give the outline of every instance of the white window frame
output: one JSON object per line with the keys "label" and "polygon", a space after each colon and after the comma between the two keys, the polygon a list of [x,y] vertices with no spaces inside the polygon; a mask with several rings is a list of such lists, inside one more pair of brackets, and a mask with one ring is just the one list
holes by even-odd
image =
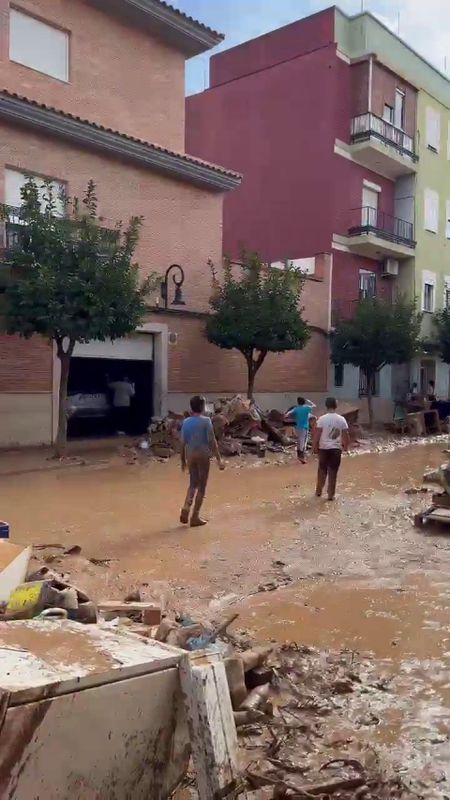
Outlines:
{"label": "white window frame", "polygon": [[441,126],[441,115],[438,110],[431,106],[427,106],[426,111],[426,145],[431,151],[439,153],[440,152]]}
{"label": "white window frame", "polygon": [[424,229],[433,233],[438,233],[439,229],[439,193],[432,189],[427,188],[424,192]]}
{"label": "white window frame", "polygon": [[70,61],[70,33],[46,21],[39,19],[23,10],[11,7],[9,21],[9,59],[13,62],[65,83],[69,83]]}
{"label": "white window frame", "polygon": [[368,270],[360,269],[359,274],[359,295],[360,299],[371,299],[376,297],[377,283],[377,277],[376,273]]}
{"label": "white window frame", "polygon": [[21,207],[20,189],[29,177],[33,177],[37,184],[41,207],[44,207],[44,195],[47,189],[46,185],[46,181],[50,180],[52,186],[56,203],[55,214],[56,218],[65,216],[65,205],[60,197],[61,191],[67,193],[67,186],[65,182],[54,178],[46,178],[41,175],[37,175],[33,173],[25,173],[21,170],[11,166],[7,166],[4,171],[5,201],[7,205],[14,207]]}
{"label": "white window frame", "polygon": [[[423,270],[422,275],[422,311],[425,313],[434,313],[436,306],[436,274],[427,270]],[[431,287],[431,302],[427,308],[425,302],[426,291],[426,287]]]}

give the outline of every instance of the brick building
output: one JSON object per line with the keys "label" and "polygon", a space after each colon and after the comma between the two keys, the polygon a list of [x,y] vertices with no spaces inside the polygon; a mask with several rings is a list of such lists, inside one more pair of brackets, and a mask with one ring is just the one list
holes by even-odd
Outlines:
{"label": "brick building", "polygon": [[[388,298],[398,289],[418,298],[427,317],[440,304],[430,300],[434,292],[438,301],[450,281],[445,252],[449,234],[448,152],[445,143],[448,131],[450,82],[368,12],[350,17],[333,7],[216,55],[211,60],[209,89],[187,99],[187,147],[190,152],[243,173],[242,185],[224,200],[224,249],[235,257],[243,241],[270,262],[303,259],[317,253],[328,254],[332,271],[331,302],[332,315],[351,315],[360,297],[374,294]],[[400,369],[385,368],[376,387],[378,413],[389,417],[392,412],[391,397],[405,392],[410,379],[420,379],[424,383],[437,372],[429,360]],[[329,389],[345,399],[359,399],[367,390],[357,369],[347,366],[330,372]],[[441,397],[448,392],[448,372],[437,369]]]}
{"label": "brick building", "polygon": [[[236,171],[211,164],[185,153],[184,69],[186,59],[216,45],[221,36],[159,0],[136,3],[131,0],[22,0],[13,6],[8,0],[0,0],[0,56],[3,80],[0,91],[0,200],[17,207],[25,175],[52,180],[56,189],[62,186],[70,195],[80,195],[91,177],[96,182],[100,213],[107,223],[142,214],[144,221],[137,257],[143,274],[155,270],[163,276],[170,264],[180,264],[184,270],[183,307],[172,305],[174,287],[169,279],[169,310],[155,293],[154,308],[140,331],[128,340],[113,344],[95,342],[75,348],[69,381],[70,404],[87,393],[101,403],[107,375],[129,374],[139,387],[139,417],[162,416],[168,408],[183,410],[192,392],[204,391],[210,398],[246,389],[246,371],[243,357],[210,346],[203,335],[211,283],[207,261],[221,262],[223,197],[241,183]],[[48,443],[54,438],[57,424],[59,363],[50,345],[36,336],[28,341],[4,335],[0,337],[0,445]],[[268,357],[256,383],[261,402],[286,404],[300,388],[322,392],[327,382],[327,363],[323,356],[329,324],[330,262],[325,255],[307,261],[311,274],[304,297],[314,334],[306,352]]]}
{"label": "brick building", "polygon": [[[7,0],[0,0],[0,57],[2,76],[0,91],[0,200],[14,206],[20,205],[20,188],[27,174],[53,180],[56,188],[62,185],[70,195],[81,195],[91,177],[96,182],[101,216],[111,223],[141,214],[145,219],[137,257],[143,273],[154,270],[163,275],[170,264],[179,263],[185,270],[185,313],[169,314],[162,310],[149,315],[142,330],[128,341],[117,345],[95,343],[78,348],[71,383],[73,393],[102,393],[105,389],[105,374],[125,370],[137,376],[141,386],[140,412],[147,416],[164,414],[172,395],[221,385],[217,357],[200,337],[202,320],[191,313],[205,311],[209,288],[207,259],[220,260],[222,252],[222,207],[224,193],[239,185],[239,175],[184,154],[184,60],[217,44],[221,36],[158,0],[138,4],[124,0],[105,3],[95,0],[26,0],[14,6]],[[45,443],[54,439],[57,417],[58,362],[50,345],[36,336],[28,341],[4,335],[0,337],[0,445]],[[209,362],[207,375],[201,375],[203,346]]]}

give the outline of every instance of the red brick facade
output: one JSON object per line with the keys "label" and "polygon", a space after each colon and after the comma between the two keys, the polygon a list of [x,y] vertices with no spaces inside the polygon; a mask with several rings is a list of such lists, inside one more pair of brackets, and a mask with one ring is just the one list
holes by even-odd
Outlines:
{"label": "red brick facade", "polygon": [[0,0],[0,64],[3,88],[37,101],[144,140],[182,151],[184,147],[184,56],[180,53],[142,30],[94,7],[83,0],[22,0],[13,6],[70,32],[70,81],[66,83],[10,61],[9,56],[9,0]]}
{"label": "red brick facade", "polygon": [[0,393],[43,392],[52,392],[52,348],[48,343],[39,337],[33,337],[30,341],[22,338],[4,335],[0,335]]}

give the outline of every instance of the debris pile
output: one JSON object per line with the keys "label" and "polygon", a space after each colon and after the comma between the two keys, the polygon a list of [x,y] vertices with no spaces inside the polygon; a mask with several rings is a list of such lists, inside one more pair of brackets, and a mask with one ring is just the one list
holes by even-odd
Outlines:
{"label": "debris pile", "polygon": [[[295,438],[292,426],[286,423],[284,414],[275,410],[265,414],[252,400],[237,395],[231,398],[218,399],[208,410],[221,453],[226,458],[248,453],[264,457],[267,451],[279,452],[295,444]],[[168,458],[180,449],[180,434],[182,423],[188,415],[187,411],[183,414],[169,412],[168,417],[151,427],[151,448],[153,455],[162,458]]]}
{"label": "debris pile", "polygon": [[[364,800],[405,799],[415,797],[405,787],[398,776],[386,772],[373,749],[358,742],[356,728],[367,721],[354,722],[355,730],[343,729],[342,716],[351,717],[349,710],[354,696],[362,697],[367,690],[354,653],[324,653],[292,644],[277,650],[272,646],[253,647],[251,643],[229,636],[228,641],[234,646],[224,658],[225,666],[239,739],[242,782],[234,787],[234,793],[229,797],[256,800],[299,799],[324,796],[341,800],[359,799]],[[189,773],[184,784],[185,791],[194,785],[194,778]],[[192,787],[188,796],[193,800],[199,796]]]}

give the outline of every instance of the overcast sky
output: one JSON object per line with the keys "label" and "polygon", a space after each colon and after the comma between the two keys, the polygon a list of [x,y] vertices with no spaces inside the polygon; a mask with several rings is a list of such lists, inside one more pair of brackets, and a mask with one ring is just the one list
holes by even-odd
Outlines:
{"label": "overcast sky", "polygon": [[[218,49],[225,49],[334,4],[331,0],[170,0],[171,4],[188,14],[225,34],[225,42]],[[365,8],[376,14],[397,33],[400,22],[400,34],[405,40],[442,71],[450,75],[450,0],[363,0]],[[208,85],[208,56],[203,55],[187,63],[187,94],[200,91]],[[337,4],[348,13],[360,13],[362,0],[341,0]]]}

